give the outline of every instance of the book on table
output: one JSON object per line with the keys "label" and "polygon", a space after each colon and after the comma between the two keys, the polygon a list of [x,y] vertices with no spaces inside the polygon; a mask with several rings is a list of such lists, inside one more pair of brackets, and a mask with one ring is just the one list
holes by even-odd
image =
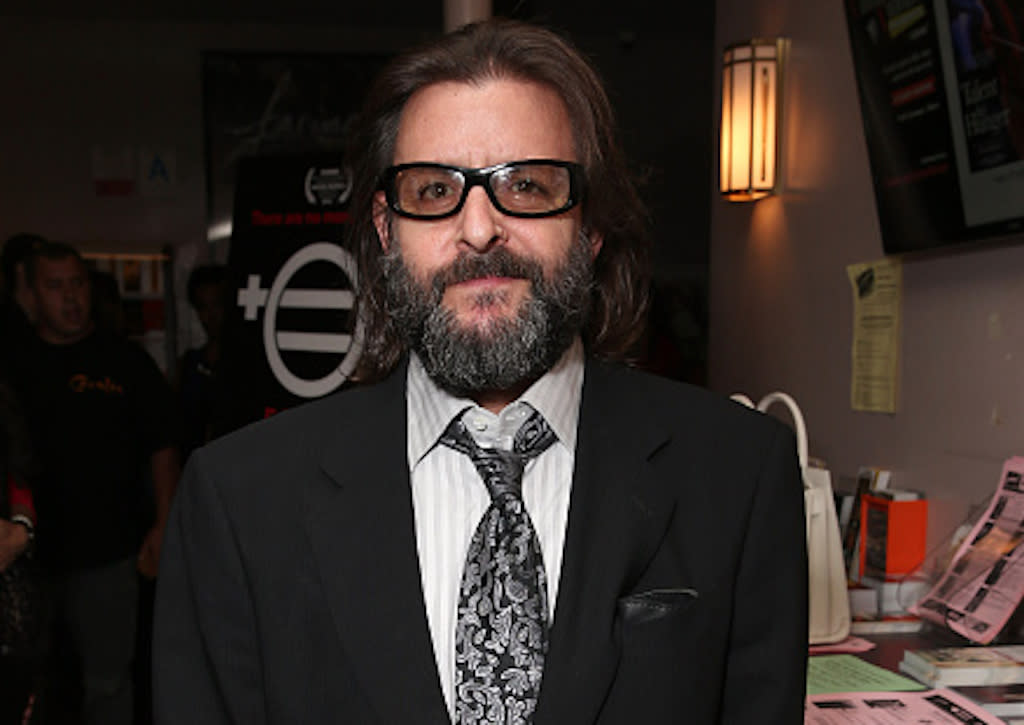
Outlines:
{"label": "book on table", "polygon": [[943,647],[905,651],[898,669],[924,683],[935,687],[1024,683],[1024,645],[994,645],[984,646]]}
{"label": "book on table", "polygon": [[1024,717],[1024,683],[1012,683],[1010,684],[979,686],[966,686],[956,687],[955,691],[966,696],[992,714],[1001,717],[1013,716]]}

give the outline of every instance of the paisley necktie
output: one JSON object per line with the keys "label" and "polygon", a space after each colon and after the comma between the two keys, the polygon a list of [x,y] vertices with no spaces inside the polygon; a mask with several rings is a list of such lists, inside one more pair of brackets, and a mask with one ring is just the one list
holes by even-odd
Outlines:
{"label": "paisley necktie", "polygon": [[482,723],[521,724],[530,723],[539,693],[547,646],[548,612],[546,577],[540,544],[521,495],[522,474],[527,461],[545,451],[557,438],[540,414],[534,411],[516,434],[512,451],[480,447],[468,432],[460,416],[453,420],[440,439],[441,443],[471,457],[492,499],[471,540],[461,583],[455,639],[455,722],[461,725]]}

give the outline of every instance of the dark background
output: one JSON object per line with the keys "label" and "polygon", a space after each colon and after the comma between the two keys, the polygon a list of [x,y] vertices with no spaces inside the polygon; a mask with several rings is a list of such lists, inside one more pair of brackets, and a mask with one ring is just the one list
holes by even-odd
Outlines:
{"label": "dark background", "polygon": [[[645,0],[611,3],[587,2],[580,0],[493,0],[493,14],[540,22],[566,33],[592,59],[605,80],[618,115],[621,136],[635,173],[643,180],[641,190],[650,207],[656,244],[655,264],[657,288],[655,316],[663,333],[658,365],[666,375],[703,383],[707,332],[707,272],[710,217],[712,143],[716,142],[713,126],[712,102],[715,64],[713,3],[688,3],[684,8],[674,3]],[[13,17],[188,23],[236,23],[299,24],[364,28],[385,34],[429,36],[443,31],[443,1],[344,2],[321,0],[160,0],[95,0],[86,4],[70,0],[6,0],[3,15]]]}

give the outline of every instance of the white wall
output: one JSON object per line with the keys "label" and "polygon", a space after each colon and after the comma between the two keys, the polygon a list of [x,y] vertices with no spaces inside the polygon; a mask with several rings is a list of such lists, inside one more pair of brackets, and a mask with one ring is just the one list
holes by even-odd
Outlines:
{"label": "white wall", "polygon": [[712,198],[709,386],[726,394],[740,389],[755,397],[777,388],[793,393],[806,415],[812,454],[825,459],[835,473],[852,476],[860,465],[886,466],[895,470],[900,486],[923,489],[930,495],[930,547],[950,532],[970,502],[987,501],[996,487],[1003,460],[1024,450],[1024,244],[905,261],[900,404],[896,415],[852,412],[850,405],[850,350],[853,310],[846,265],[881,258],[883,254],[842,3],[816,0],[717,0],[716,48],[750,37],[783,35],[792,38],[786,135],[786,189],[782,196],[750,204],[732,204]]}

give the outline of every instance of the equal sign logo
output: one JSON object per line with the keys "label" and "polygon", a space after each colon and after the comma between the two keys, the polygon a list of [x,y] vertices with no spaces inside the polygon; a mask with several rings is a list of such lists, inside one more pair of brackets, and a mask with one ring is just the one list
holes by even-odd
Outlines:
{"label": "equal sign logo", "polygon": [[[353,333],[291,331],[278,329],[278,309],[353,310],[357,278],[355,259],[345,250],[333,243],[319,242],[304,247],[291,256],[280,269],[269,289],[263,287],[260,275],[249,275],[246,287],[238,291],[237,304],[244,309],[244,320],[257,321],[259,309],[265,307],[263,322],[263,341],[268,363],[276,379],[289,392],[304,398],[321,397],[337,389],[353,372],[362,351],[362,323],[357,320]],[[308,264],[322,261],[332,263],[342,271],[351,284],[351,289],[289,289],[288,285],[297,272]],[[338,366],[321,378],[309,379],[298,376],[289,369],[281,355],[282,351],[331,354],[343,356]]]}

